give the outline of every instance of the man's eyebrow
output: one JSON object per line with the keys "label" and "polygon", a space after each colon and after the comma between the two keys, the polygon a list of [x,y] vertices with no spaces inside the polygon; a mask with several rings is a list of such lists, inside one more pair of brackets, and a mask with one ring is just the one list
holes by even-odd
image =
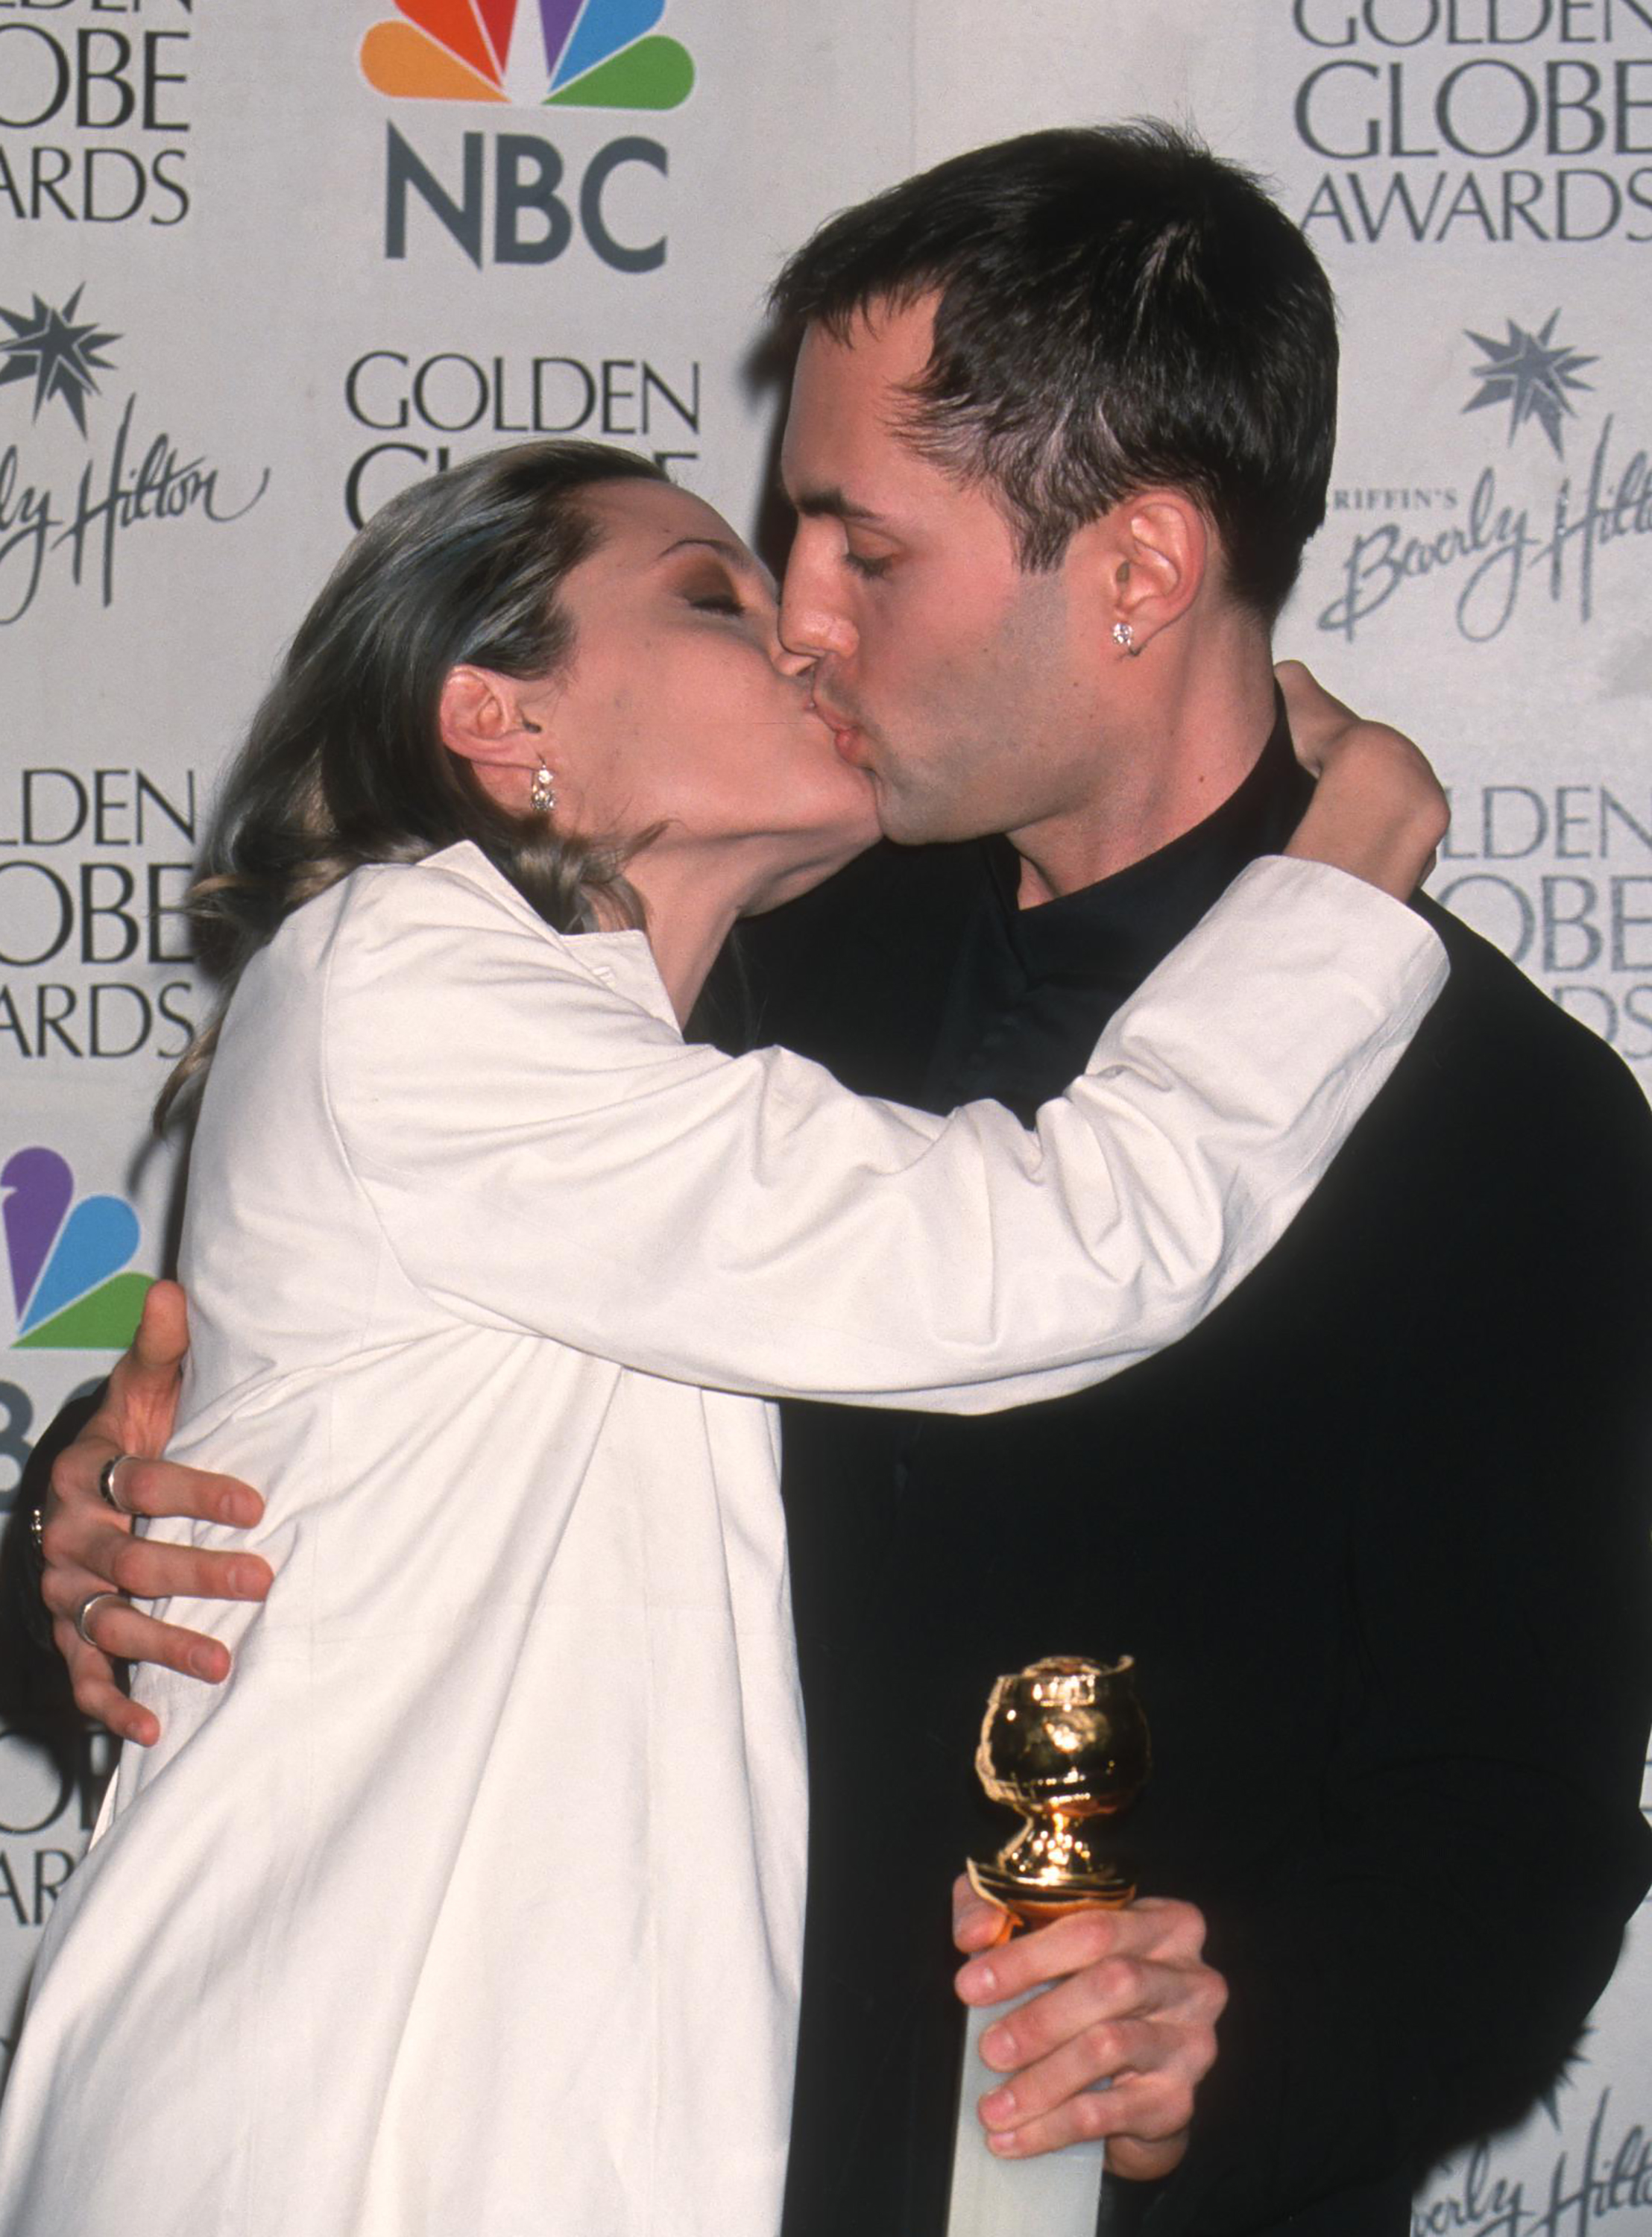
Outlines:
{"label": "man's eyebrow", "polygon": [[804,518],[828,517],[877,524],[883,517],[872,509],[852,502],[839,486],[826,486],[801,491],[792,500],[796,511]]}

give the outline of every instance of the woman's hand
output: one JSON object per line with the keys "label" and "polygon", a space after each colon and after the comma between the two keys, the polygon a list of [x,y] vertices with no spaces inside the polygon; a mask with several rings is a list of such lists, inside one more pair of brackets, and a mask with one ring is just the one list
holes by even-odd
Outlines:
{"label": "woman's hand", "polygon": [[[221,1643],[143,1614],[127,1598],[99,1600],[82,1633],[76,1620],[90,1599],[101,1594],[262,1600],[273,1579],[260,1556],[214,1552],[144,1539],[131,1533],[133,1515],[185,1515],[247,1528],[261,1516],[262,1502],[254,1490],[234,1479],[166,1463],[157,1458],[172,1429],[188,1334],[185,1296],[173,1283],[153,1284],[134,1343],[112,1373],[102,1402],[77,1438],[55,1461],[43,1513],[43,1598],[53,1620],[53,1640],[66,1663],[78,1707],[117,1736],[148,1746],[160,1736],[152,1712],[129,1699],[116,1682],[113,1659],[152,1661],[214,1683],[228,1675],[229,1655]],[[106,1502],[99,1489],[100,1472],[116,1455],[128,1455],[116,1473],[118,1510]]]}
{"label": "woman's hand", "polygon": [[1405,901],[1433,868],[1436,851],[1449,824],[1449,803],[1428,762],[1412,742],[1388,725],[1365,721],[1322,688],[1301,663],[1286,660],[1275,668],[1298,759],[1319,780],[1313,801],[1284,852],[1341,868]]}

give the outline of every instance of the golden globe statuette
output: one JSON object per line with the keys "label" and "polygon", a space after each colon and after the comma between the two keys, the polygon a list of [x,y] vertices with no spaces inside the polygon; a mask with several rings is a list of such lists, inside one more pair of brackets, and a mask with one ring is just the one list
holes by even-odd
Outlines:
{"label": "golden globe statuette", "polygon": [[[1023,1824],[988,1860],[970,1859],[967,1871],[977,1892],[1005,1912],[1005,1937],[1089,1906],[1121,1907],[1135,1894],[1136,1876],[1107,1826],[1133,1803],[1151,1768],[1148,1727],[1135,1693],[1131,1658],[1107,1666],[1077,1657],[1050,1657],[997,1681],[989,1701],[976,1756],[977,1772],[988,1796],[1019,1812]],[[978,2039],[1014,2005],[1007,2003],[970,2010],[955,2146],[947,2237],[1095,2237],[1105,2147],[1099,2140],[1025,2161],[1003,2161],[991,2154],[976,2108],[980,2096],[1004,2079],[980,2062]]]}

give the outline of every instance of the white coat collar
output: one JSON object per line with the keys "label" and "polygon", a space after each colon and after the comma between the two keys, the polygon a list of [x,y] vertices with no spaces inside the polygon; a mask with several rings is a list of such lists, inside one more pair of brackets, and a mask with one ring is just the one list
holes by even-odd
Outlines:
{"label": "white coat collar", "polygon": [[511,912],[522,924],[548,942],[567,962],[678,1031],[678,1022],[645,933],[636,929],[563,934],[548,924],[473,841],[458,841],[423,859],[417,868],[435,869],[464,881]]}

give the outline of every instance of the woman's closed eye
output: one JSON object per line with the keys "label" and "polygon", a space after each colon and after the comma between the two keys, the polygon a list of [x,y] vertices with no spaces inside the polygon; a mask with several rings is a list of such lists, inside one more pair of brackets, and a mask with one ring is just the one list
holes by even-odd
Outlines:
{"label": "woman's closed eye", "polygon": [[675,593],[689,610],[720,618],[773,623],[773,599],[767,583],[754,571],[748,575],[700,553],[687,565],[675,584]]}

